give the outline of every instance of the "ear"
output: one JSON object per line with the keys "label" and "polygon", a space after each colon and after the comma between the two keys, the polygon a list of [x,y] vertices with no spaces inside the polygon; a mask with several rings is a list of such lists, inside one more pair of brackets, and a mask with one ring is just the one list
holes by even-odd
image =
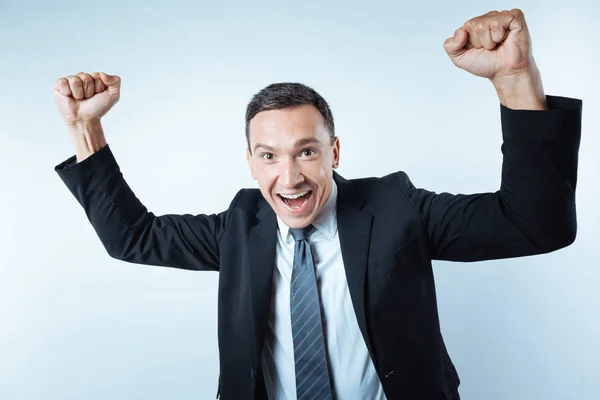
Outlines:
{"label": "ear", "polygon": [[247,148],[246,155],[247,160],[252,178],[255,180],[257,179],[256,176],[255,168],[254,167],[251,153],[249,148]]}
{"label": "ear", "polygon": [[340,142],[338,137],[335,137],[333,145],[333,151],[332,166],[334,169],[338,168],[339,164],[340,156]]}

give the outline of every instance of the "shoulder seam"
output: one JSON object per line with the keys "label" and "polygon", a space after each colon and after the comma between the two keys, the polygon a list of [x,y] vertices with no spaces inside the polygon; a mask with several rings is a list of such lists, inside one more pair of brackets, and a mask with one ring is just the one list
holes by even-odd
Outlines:
{"label": "shoulder seam", "polygon": [[402,175],[406,175],[406,173],[399,171],[395,173],[397,183],[403,195],[407,201],[410,205],[415,211],[418,214],[422,221],[424,226],[427,227],[427,224],[422,214],[413,203],[410,199],[405,190],[400,180],[400,176]]}

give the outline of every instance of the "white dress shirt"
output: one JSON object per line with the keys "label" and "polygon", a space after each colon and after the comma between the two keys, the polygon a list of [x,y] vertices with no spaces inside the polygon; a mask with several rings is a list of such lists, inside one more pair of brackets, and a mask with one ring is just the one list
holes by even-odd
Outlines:
{"label": "white dress shirt", "polygon": [[[326,205],[313,224],[315,228],[309,239],[314,259],[321,303],[324,314],[324,331],[335,400],[384,400],[385,396],[357,322],[351,299],[345,272],[338,235],[336,212],[337,188],[333,181],[332,193]],[[262,359],[266,388],[270,400],[296,400],[295,369],[290,310],[290,282],[292,271],[295,242],[282,220],[278,216],[278,239],[276,249],[276,264],[273,276],[273,285],[267,333]]]}

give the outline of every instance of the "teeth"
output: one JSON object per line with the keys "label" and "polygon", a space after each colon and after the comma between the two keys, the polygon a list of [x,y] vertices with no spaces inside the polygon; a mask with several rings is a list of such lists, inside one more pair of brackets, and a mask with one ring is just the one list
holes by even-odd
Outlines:
{"label": "teeth", "polygon": [[305,198],[302,203],[301,205],[297,206],[291,206],[288,202],[284,200],[284,201],[288,207],[292,208],[293,209],[299,209],[303,207],[307,202],[307,199]]}
{"label": "teeth", "polygon": [[307,191],[296,194],[288,195],[279,194],[284,198],[289,199],[295,199],[305,195],[309,192]]}

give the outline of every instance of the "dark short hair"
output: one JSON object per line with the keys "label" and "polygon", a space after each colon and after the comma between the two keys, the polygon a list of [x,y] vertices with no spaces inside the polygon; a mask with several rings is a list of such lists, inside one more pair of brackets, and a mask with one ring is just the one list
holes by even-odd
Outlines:
{"label": "dark short hair", "polygon": [[325,126],[329,133],[332,144],[335,138],[334,122],[332,113],[328,104],[323,97],[312,88],[300,83],[283,82],[270,84],[253,96],[247,107],[245,121],[245,131],[248,147],[250,150],[249,133],[249,129],[250,121],[260,112],[268,110],[272,110],[288,108],[304,105],[313,105],[320,113],[325,121]]}

